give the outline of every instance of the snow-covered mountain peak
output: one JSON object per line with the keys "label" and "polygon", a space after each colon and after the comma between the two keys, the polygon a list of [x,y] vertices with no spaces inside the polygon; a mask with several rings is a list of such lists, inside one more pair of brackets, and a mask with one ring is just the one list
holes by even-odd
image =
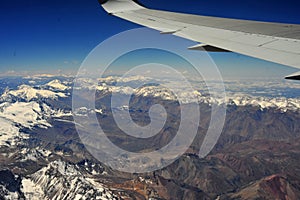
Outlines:
{"label": "snow-covered mountain peak", "polygon": [[32,126],[36,124],[47,124],[45,120],[41,119],[41,118],[46,116],[48,114],[43,111],[44,110],[48,110],[48,107],[44,104],[45,108],[41,108],[41,107],[38,103],[34,102],[18,102],[8,105],[6,103],[2,104],[5,106],[0,105],[0,107],[4,109],[2,110],[4,111],[0,112],[0,117],[3,118],[10,120],[16,123],[22,124],[22,126],[28,127]]}
{"label": "snow-covered mountain peak", "polygon": [[294,110],[292,111],[300,110],[300,99],[292,98],[279,97],[275,98],[267,97],[255,97],[247,95],[239,94],[238,94],[231,96],[227,97],[227,101],[226,99],[228,105],[245,106],[249,106],[249,105],[261,107],[259,108],[263,109],[274,108],[282,111],[285,112],[288,110]]}
{"label": "snow-covered mountain peak", "polygon": [[21,127],[29,128],[30,129],[36,126],[43,128],[47,128],[52,126],[47,122],[47,118],[51,115],[51,109],[45,104],[41,105],[36,102],[22,102],[10,103],[6,102],[1,104],[0,105],[0,145],[15,145],[17,141],[21,138],[26,139],[27,135],[21,133],[20,130]]}
{"label": "snow-covered mountain peak", "polygon": [[48,86],[52,89],[60,91],[64,91],[68,89],[69,89],[69,87],[62,83],[60,80],[56,79],[52,81],[51,81],[45,85]]}
{"label": "snow-covered mountain peak", "polygon": [[24,193],[27,198],[35,197],[39,197],[45,199],[103,199],[110,200],[119,199],[109,189],[94,180],[89,178],[85,178],[85,176],[79,172],[76,166],[59,160],[47,164],[49,165],[38,171],[27,178],[22,180],[23,190]]}
{"label": "snow-covered mountain peak", "polygon": [[6,90],[2,96],[1,95],[1,100],[4,101],[20,100],[29,102],[30,101],[43,98],[47,98],[56,99],[60,97],[63,98],[67,97],[67,95],[61,92],[54,92],[49,90],[41,89],[37,89],[33,87],[26,85],[20,85],[17,90]]}
{"label": "snow-covered mountain peak", "polygon": [[166,88],[164,88],[156,86],[146,86],[148,87],[143,87],[135,90],[135,94],[136,96],[153,97],[160,97],[165,100],[175,100],[176,98],[176,97],[171,91]]}
{"label": "snow-covered mountain peak", "polygon": [[163,100],[171,101],[175,101],[180,99],[182,103],[186,104],[188,103],[192,103],[196,101],[210,105],[215,104],[220,105],[227,104],[225,105],[247,106],[251,106],[258,107],[263,110],[271,108],[280,110],[284,112],[288,110],[296,111],[300,110],[300,98],[276,97],[272,97],[264,95],[259,95],[255,96],[244,93],[240,93],[226,92],[226,98],[221,99],[218,94],[212,95],[206,94],[206,92],[202,93],[202,90],[195,90],[191,93],[183,88],[178,87],[176,94],[167,88],[163,87],[159,85],[150,85],[138,88],[134,88],[127,86],[120,86],[110,85],[102,83],[102,85],[98,86],[97,89],[99,91],[106,92],[110,92],[122,94],[127,95],[134,95],[142,97],[156,98],[160,98]]}

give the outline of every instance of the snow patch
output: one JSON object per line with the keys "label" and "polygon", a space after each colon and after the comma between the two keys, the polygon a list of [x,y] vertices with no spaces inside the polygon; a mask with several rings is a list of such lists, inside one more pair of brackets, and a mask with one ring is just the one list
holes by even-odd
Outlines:
{"label": "snow patch", "polygon": [[39,185],[35,184],[32,180],[28,179],[23,179],[22,182],[22,191],[24,194],[26,198],[27,199],[34,200],[49,199],[45,197],[42,189]]}

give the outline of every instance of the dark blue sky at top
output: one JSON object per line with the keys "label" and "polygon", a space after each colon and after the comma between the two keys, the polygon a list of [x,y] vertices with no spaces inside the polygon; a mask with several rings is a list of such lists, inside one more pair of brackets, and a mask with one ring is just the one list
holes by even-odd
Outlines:
{"label": "dark blue sky at top", "polygon": [[[80,64],[90,51],[102,41],[113,35],[125,30],[139,27],[139,26],[111,16],[107,15],[99,5],[97,0],[52,0],[48,1],[42,0],[2,0],[0,8],[0,72],[25,70],[55,70],[59,69],[66,70],[76,70]],[[261,1],[245,0],[174,0],[170,1],[164,0],[141,0],[140,2],[150,8],[213,16],[276,22],[291,23],[300,24],[300,13],[299,15],[300,2],[291,0],[279,1],[259,0]]]}

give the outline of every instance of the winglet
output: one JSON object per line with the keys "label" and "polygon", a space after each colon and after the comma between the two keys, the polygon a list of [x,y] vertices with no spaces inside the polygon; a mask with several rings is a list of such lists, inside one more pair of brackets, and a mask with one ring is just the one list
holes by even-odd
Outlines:
{"label": "winglet", "polygon": [[134,0],[98,0],[98,1],[105,10],[107,12],[110,14],[111,14],[128,11],[132,11],[141,9],[145,9],[138,1]]}

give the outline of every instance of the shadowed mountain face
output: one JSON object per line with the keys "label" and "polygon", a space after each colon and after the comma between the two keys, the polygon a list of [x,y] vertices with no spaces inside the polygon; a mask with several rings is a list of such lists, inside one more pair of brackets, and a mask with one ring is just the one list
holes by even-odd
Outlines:
{"label": "shadowed mountain face", "polygon": [[[197,156],[211,117],[211,103],[208,97],[202,95],[200,103],[201,119],[197,136],[192,144],[185,154],[169,166],[151,173],[141,174],[129,174],[113,170],[97,160],[88,152],[80,139],[73,121],[71,91],[72,79],[62,78],[55,80],[46,78],[30,84],[25,80],[11,80],[13,87],[9,89],[2,89],[3,93],[0,98],[0,122],[2,126],[0,136],[0,199],[151,199],[279,199],[288,199],[295,200],[300,199],[300,123],[300,112],[297,106],[298,98],[282,99],[277,99],[249,97],[235,97],[227,102],[227,114],[224,128],[216,146],[208,156],[202,159]],[[105,89],[96,92],[96,110],[81,109],[80,114],[85,115],[96,114],[100,124],[111,141],[124,149],[134,152],[149,152],[162,147],[169,143],[175,135],[180,121],[180,107],[176,99],[172,99],[167,91],[155,89],[156,93],[152,95],[147,89],[139,89],[135,95],[131,96],[130,105],[119,108],[110,108],[111,88]],[[146,125],[150,123],[149,108],[156,103],[163,105],[167,111],[167,121],[160,133],[149,140],[144,140],[126,136],[117,126],[112,115],[112,109],[128,109],[134,122],[140,125]],[[83,95],[82,100],[83,105],[91,97]],[[122,96],[129,95],[118,88]],[[22,83],[22,87],[16,87],[16,82]],[[194,102],[187,102],[186,107]]]}

